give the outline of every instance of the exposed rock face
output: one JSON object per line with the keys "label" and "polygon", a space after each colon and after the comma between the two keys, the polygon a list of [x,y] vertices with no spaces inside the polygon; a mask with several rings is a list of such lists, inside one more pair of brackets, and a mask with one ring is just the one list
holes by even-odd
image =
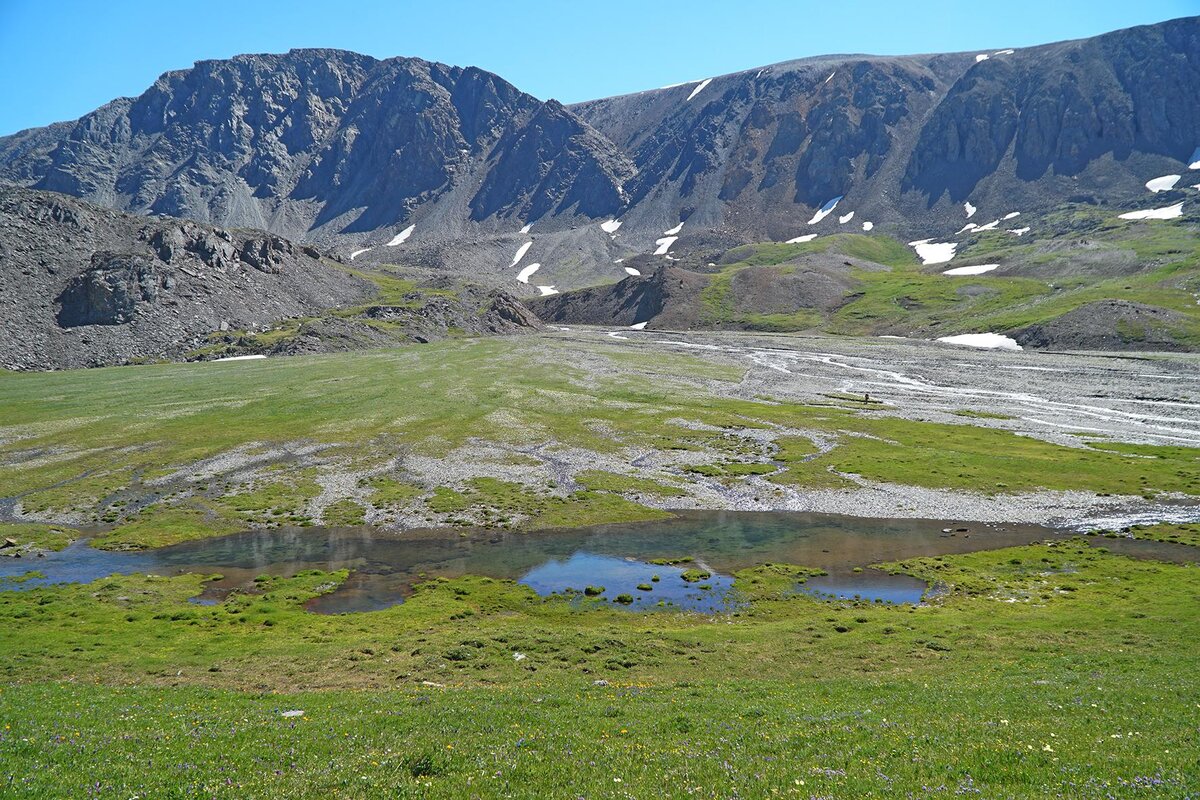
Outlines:
{"label": "exposed rock face", "polygon": [[[296,50],[283,55],[246,55],[165,74],[139,98],[116,100],[81,119],[0,138],[0,180],[65,192],[123,211],[166,214],[229,226],[255,226],[377,263],[390,260],[513,284],[512,254],[528,237],[518,229],[535,222],[527,261],[542,264],[539,281],[565,289],[623,278],[617,259],[652,252],[664,231],[687,221],[672,252],[685,258],[713,236],[734,244],[856,229],[865,221],[904,240],[951,234],[961,226],[967,199],[989,220],[1020,210],[1027,218],[1074,198],[1111,206],[1144,201],[1146,179],[1183,170],[1200,137],[1200,21],[1199,17],[1121,31],[1087,40],[1000,52],[901,57],[832,56],[788,62],[690,84],[567,106],[531,97],[491,73],[402,58],[382,60],[335,50]],[[401,250],[381,247],[410,224],[416,231]],[[817,208],[840,196],[837,211],[810,224]],[[612,217],[624,223],[613,236],[600,231],[597,223]]]}
{"label": "exposed rock face", "polygon": [[370,298],[375,292],[373,285],[321,264],[316,251],[260,231],[228,231],[188,221],[137,217],[99,208],[59,194],[0,186],[0,325],[0,365],[9,368],[51,368],[116,364],[139,358],[176,358],[206,342],[206,334],[220,329],[259,329],[282,317],[298,316]]}
{"label": "exposed rock face", "polygon": [[490,73],[404,58],[381,61],[342,50],[296,50],[284,55],[245,55],[225,61],[199,61],[192,69],[166,73],[139,98],[117,100],[75,122],[0,139],[0,178],[62,192],[130,212],[167,214],[230,226],[259,227],[298,239],[372,231],[406,222],[419,205],[440,201],[470,205],[473,221],[498,215],[533,220],[548,214],[613,214],[621,208],[619,185],[633,170],[620,151],[559,103],[542,103]]}

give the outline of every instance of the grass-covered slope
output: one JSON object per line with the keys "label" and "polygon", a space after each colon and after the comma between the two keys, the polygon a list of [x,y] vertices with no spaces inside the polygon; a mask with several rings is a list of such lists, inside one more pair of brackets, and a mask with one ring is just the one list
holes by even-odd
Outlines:
{"label": "grass-covered slope", "polygon": [[[688,262],[695,275],[679,281],[680,266],[668,267],[669,277],[630,278],[621,283],[658,282],[660,302],[641,306],[651,327],[728,328],[773,331],[821,330],[846,335],[898,334],[929,338],[962,333],[993,332],[1009,334],[1026,346],[1086,349],[1195,349],[1200,346],[1200,223],[1194,215],[1182,219],[1134,222],[1119,219],[1117,212],[1073,206],[1026,223],[1033,231],[1020,237],[1005,229],[966,233],[946,239],[960,244],[950,263],[923,266],[910,247],[883,234],[836,234],[797,244],[766,243],[735,248],[709,266]],[[581,295],[571,293],[531,304],[549,319],[563,322],[596,321],[577,318]],[[948,268],[986,264],[997,268],[977,276],[949,276],[942,274]]]}

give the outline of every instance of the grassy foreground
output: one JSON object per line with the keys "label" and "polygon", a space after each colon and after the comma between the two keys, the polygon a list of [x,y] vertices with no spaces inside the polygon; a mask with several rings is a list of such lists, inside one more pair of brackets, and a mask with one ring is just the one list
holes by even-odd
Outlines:
{"label": "grassy foreground", "polygon": [[890,568],[938,582],[947,593],[921,608],[821,602],[791,591],[803,570],[768,565],[736,575],[746,606],[733,615],[640,614],[537,597],[519,584],[476,578],[430,581],[403,605],[381,612],[320,618],[303,611],[303,601],[336,585],[344,575],[315,573],[262,581],[258,594],[236,595],[216,607],[190,604],[204,578],[111,578],[91,584],[0,593],[0,784],[7,795],[25,797],[772,797],[1188,797],[1200,792],[1200,651],[1196,599],[1200,594],[1200,568],[1127,559],[1070,542],[892,564]]}

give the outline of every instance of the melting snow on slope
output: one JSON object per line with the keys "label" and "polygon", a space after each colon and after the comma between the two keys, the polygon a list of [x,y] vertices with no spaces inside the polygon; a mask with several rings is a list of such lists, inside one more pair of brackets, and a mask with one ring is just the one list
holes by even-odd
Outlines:
{"label": "melting snow on slope", "polygon": [[845,224],[852,220],[856,212],[851,211],[850,213],[842,216],[839,216],[838,219],[839,224]]}
{"label": "melting snow on slope", "polygon": [[873,222],[865,221],[862,225],[864,231],[868,231],[868,232],[872,230],[874,226]]}
{"label": "melting snow on slope", "polygon": [[613,220],[609,220],[600,224],[601,229],[606,233],[611,234],[615,233],[621,226],[622,222],[614,219]]}
{"label": "melting snow on slope", "polygon": [[516,266],[522,259],[531,247],[533,243],[532,241],[526,243],[519,247],[514,256],[511,266]]}
{"label": "melting snow on slope", "polygon": [[629,337],[622,335],[618,332],[610,332],[606,335],[615,339],[620,339],[627,340]]}
{"label": "melting snow on slope", "polygon": [[1145,184],[1147,189],[1155,193],[1163,191],[1168,191],[1174,188],[1177,182],[1181,179],[1182,175],[1167,175],[1152,179]]}
{"label": "melting snow on slope", "polygon": [[628,274],[632,276],[641,276],[642,273],[638,269],[631,267],[624,267],[624,271]]}
{"label": "melting snow on slope", "polygon": [[976,63],[978,63],[989,59],[989,54],[978,54],[976,57]]}
{"label": "melting snow on slope", "polygon": [[1200,146],[1198,146],[1193,153],[1189,161],[1189,169],[1194,170],[1200,170]]}
{"label": "melting snow on slope", "polygon": [[677,236],[669,236],[655,240],[658,247],[654,252],[654,255],[666,255],[673,244],[678,238]]}
{"label": "melting snow on slope", "polygon": [[540,290],[542,296],[547,296],[559,294],[559,291],[553,286],[540,285],[536,287]]}
{"label": "melting snow on slope", "polygon": [[786,241],[785,243],[792,244],[809,242],[817,238],[818,234],[807,234]]}
{"label": "melting snow on slope", "polygon": [[970,219],[977,211],[977,207],[973,205],[968,201],[964,203],[964,207],[967,219]]}
{"label": "melting snow on slope", "polygon": [[1016,341],[1004,335],[993,333],[981,333],[979,334],[966,334],[953,336],[941,337],[936,341],[952,344],[989,349],[1002,349],[1018,351],[1024,350]]}
{"label": "melting snow on slope", "polygon": [[692,91],[688,96],[687,101],[692,99],[711,83],[712,79],[711,77],[700,82]]}
{"label": "melting snow on slope", "polygon": [[407,240],[411,235],[415,229],[415,225],[411,225],[405,229],[391,239],[385,246],[391,247],[398,246]]}
{"label": "melting snow on slope", "polygon": [[955,235],[960,235],[966,232],[975,230],[978,226],[974,223],[967,223],[963,228],[958,231]]}
{"label": "melting snow on slope", "polygon": [[530,278],[540,267],[540,263],[534,263],[522,269],[517,276],[516,281],[528,284]]}
{"label": "melting snow on slope", "polygon": [[243,361],[248,360],[258,360],[267,358],[267,356],[262,354],[256,354],[252,355],[225,357],[212,360],[216,362]]}
{"label": "melting snow on slope", "polygon": [[1024,227],[1017,229],[1010,229],[1008,232],[1015,235],[1019,237],[1030,231],[1030,227]]}
{"label": "melting snow on slope", "polygon": [[953,276],[976,275],[982,274],[997,269],[999,265],[995,264],[985,264],[987,265],[964,266],[943,271],[943,275]]}
{"label": "melting snow on slope", "polygon": [[816,224],[822,220],[832,212],[843,198],[843,196],[839,196],[830,200],[816,212],[812,218],[808,222],[809,225]]}
{"label": "melting snow on slope", "polygon": [[1007,49],[998,51],[993,54],[998,56],[1001,55],[1010,55],[1016,52],[1012,49]]}
{"label": "melting snow on slope", "polygon": [[664,236],[673,236],[679,234],[684,226],[684,222],[680,222],[678,225],[668,230],[664,231]]}
{"label": "melting snow on slope", "polygon": [[633,330],[643,330],[648,323],[648,321],[644,321],[632,325],[629,327]]}
{"label": "melting snow on slope", "polygon": [[954,257],[957,246],[955,242],[943,243],[937,243],[927,239],[909,243],[916,251],[923,264],[930,265],[948,262]]}
{"label": "melting snow on slope", "polygon": [[826,80],[823,85],[827,84],[835,77],[836,73],[836,71],[830,74]]}
{"label": "melting snow on slope", "polygon": [[978,226],[975,231],[982,231],[995,230],[998,226],[1001,220],[994,220],[994,221],[985,225]]}
{"label": "melting snow on slope", "polygon": [[1005,221],[1016,218],[1016,217],[1020,216],[1021,212],[1011,212],[1002,218]]}
{"label": "melting snow on slope", "polygon": [[1119,215],[1119,219],[1132,220],[1162,219],[1161,220],[1176,218],[1182,215],[1183,202],[1171,206],[1155,209],[1144,210],[1131,212]]}
{"label": "melting snow on slope", "polygon": [[533,224],[531,223],[524,225],[520,230],[520,233],[525,234],[529,233]]}
{"label": "melting snow on slope", "polygon": [[353,251],[350,256],[351,261],[353,261],[355,257],[363,253],[367,252],[372,248],[364,248],[357,250]]}

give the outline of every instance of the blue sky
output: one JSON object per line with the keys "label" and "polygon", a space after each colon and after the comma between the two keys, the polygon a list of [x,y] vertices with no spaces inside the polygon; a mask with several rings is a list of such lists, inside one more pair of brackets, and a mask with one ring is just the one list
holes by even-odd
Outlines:
{"label": "blue sky", "polygon": [[997,3],[966,0],[933,0],[926,2],[767,0],[640,0],[487,2],[386,0],[235,0],[0,0],[0,134],[80,116],[114,97],[139,95],[161,72],[190,66],[194,61],[249,52],[280,52],[296,47],[338,47],[381,57],[407,55],[491,70],[536,96],[571,102],[651,88],[805,56],[835,53],[901,54],[1028,46],[1200,13],[1200,0],[1007,0]]}

